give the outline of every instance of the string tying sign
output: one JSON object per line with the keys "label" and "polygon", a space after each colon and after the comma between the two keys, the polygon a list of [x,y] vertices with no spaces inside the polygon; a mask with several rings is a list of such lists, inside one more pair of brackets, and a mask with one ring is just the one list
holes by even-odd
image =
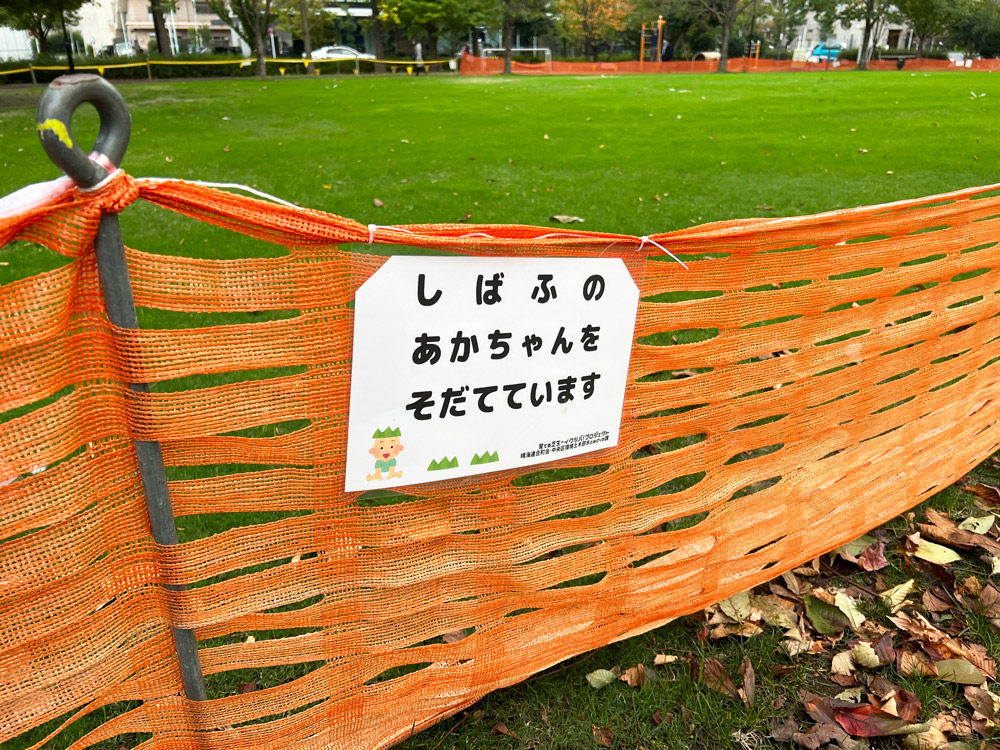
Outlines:
{"label": "string tying sign", "polygon": [[639,293],[630,273],[619,258],[449,258],[393,256],[357,290],[345,489],[351,491],[387,488],[462,477],[552,461],[617,445]]}

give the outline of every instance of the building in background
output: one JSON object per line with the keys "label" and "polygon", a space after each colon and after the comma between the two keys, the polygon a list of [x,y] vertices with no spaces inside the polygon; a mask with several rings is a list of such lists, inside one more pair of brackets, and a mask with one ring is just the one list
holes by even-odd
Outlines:
{"label": "building in background", "polygon": [[[805,24],[792,28],[789,36],[792,49],[810,50],[817,45],[834,39],[846,48],[860,48],[864,35],[864,21],[856,21],[847,25],[835,21],[830,35],[825,34],[814,12],[808,12]],[[873,38],[874,48],[887,47],[909,47],[913,40],[912,30],[904,23],[882,23],[875,26]]]}

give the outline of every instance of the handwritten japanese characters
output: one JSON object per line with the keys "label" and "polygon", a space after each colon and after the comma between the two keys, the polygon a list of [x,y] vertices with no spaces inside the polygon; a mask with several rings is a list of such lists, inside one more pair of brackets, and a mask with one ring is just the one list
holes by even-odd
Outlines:
{"label": "handwritten japanese characters", "polygon": [[639,291],[622,261],[614,258],[453,258],[394,256],[357,291],[345,488],[350,491],[392,487],[454,478],[530,465],[617,445]]}

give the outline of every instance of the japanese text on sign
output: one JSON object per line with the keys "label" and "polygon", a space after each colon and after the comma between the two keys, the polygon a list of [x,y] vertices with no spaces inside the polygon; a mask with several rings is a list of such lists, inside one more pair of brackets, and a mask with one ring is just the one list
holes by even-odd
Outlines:
{"label": "japanese text on sign", "polygon": [[599,258],[446,258],[395,256],[388,261],[357,291],[345,489],[349,491],[383,488],[448,479],[530,465],[617,445],[639,291],[621,260]]}

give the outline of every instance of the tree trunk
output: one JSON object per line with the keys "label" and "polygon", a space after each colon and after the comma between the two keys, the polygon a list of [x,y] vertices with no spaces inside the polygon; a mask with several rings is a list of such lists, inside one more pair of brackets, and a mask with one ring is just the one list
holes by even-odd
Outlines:
{"label": "tree trunk", "polygon": [[173,59],[173,53],[166,28],[163,14],[163,10],[159,0],[150,0],[150,11],[153,19],[154,31],[158,53],[166,59]]}
{"label": "tree trunk", "polygon": [[311,32],[307,8],[306,0],[299,0],[299,6],[303,35],[303,41],[305,57],[308,62],[306,68],[307,75],[313,73],[312,54]]}
{"label": "tree trunk", "polygon": [[503,44],[505,52],[504,61],[504,74],[510,74],[512,70],[512,49],[513,39],[514,17],[513,0],[504,0],[503,31]]}
{"label": "tree trunk", "polygon": [[436,33],[428,33],[427,42],[427,52],[424,58],[425,60],[432,59],[436,59],[438,56],[438,38]]}
{"label": "tree trunk", "polygon": [[732,31],[732,23],[727,16],[724,20],[722,26],[722,36],[720,50],[720,55],[717,72],[722,73],[727,72],[728,56],[728,48]]}
{"label": "tree trunk", "polygon": [[73,55],[72,40],[67,31],[64,11],[60,8],[60,18],[62,30],[64,38],[65,47],[67,55],[69,72],[71,74],[75,72],[74,59]]}
{"label": "tree trunk", "polygon": [[[381,60],[385,58],[385,51],[383,26],[378,5],[378,0],[370,0],[373,21],[372,32],[375,38],[375,54],[377,59]],[[384,63],[375,63],[375,73],[385,73],[386,69]]]}
{"label": "tree trunk", "polygon": [[260,12],[259,0],[254,0],[251,7],[251,11],[253,15],[252,22],[252,28],[254,33],[257,74],[260,77],[266,77],[266,50],[264,37],[265,31]]}
{"label": "tree trunk", "polygon": [[871,35],[874,17],[874,6],[875,0],[867,0],[866,4],[865,25],[862,44],[858,66],[859,70],[867,70],[867,66],[870,56],[870,51]]}

